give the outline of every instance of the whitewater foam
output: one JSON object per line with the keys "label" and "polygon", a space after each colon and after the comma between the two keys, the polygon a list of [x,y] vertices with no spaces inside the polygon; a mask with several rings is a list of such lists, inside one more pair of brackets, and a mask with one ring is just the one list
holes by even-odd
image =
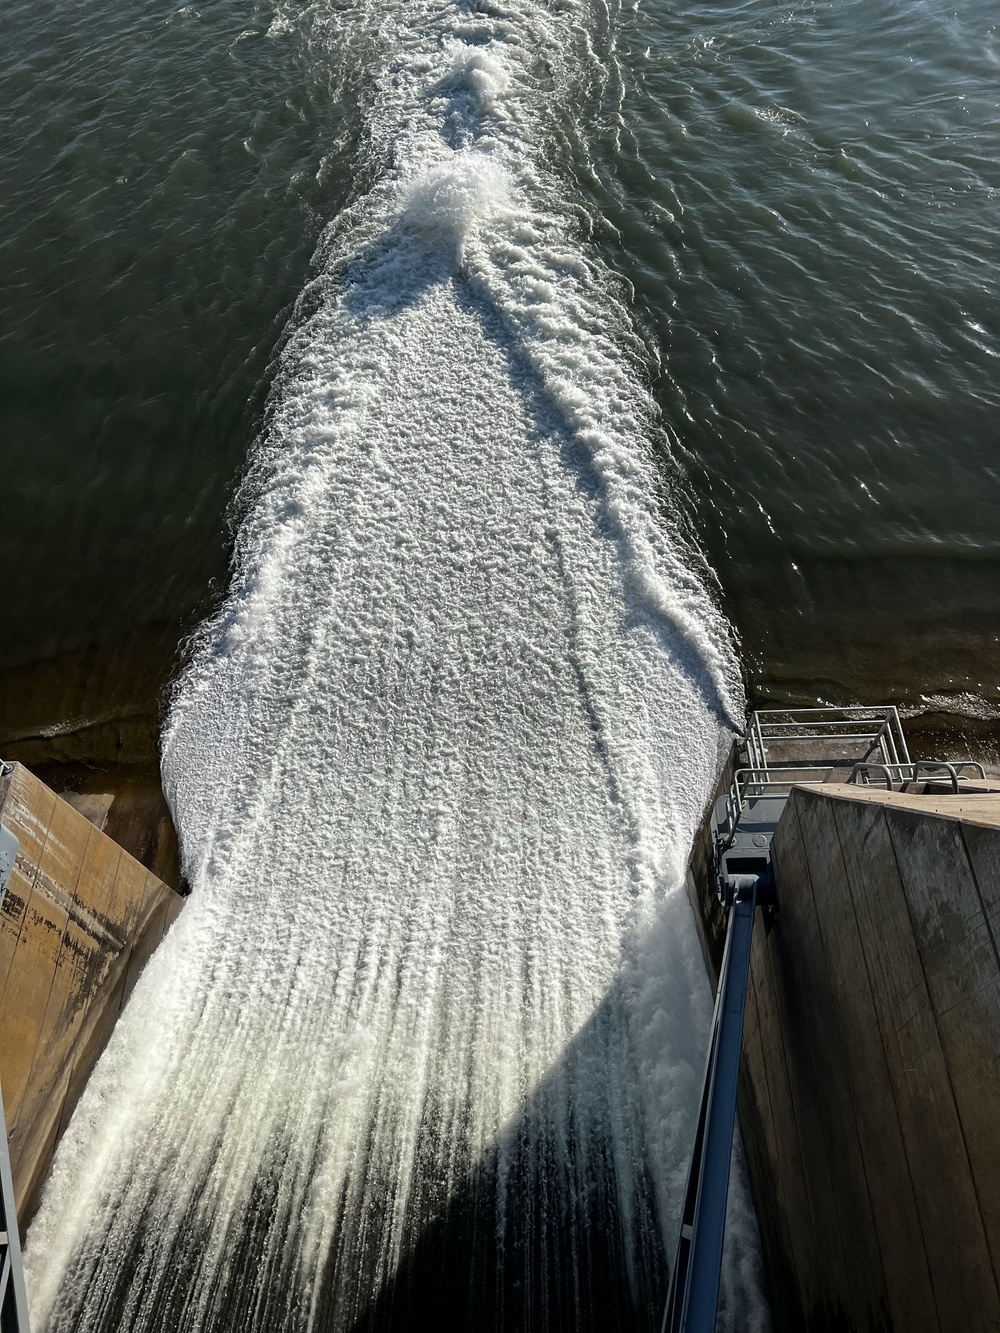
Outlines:
{"label": "whitewater foam", "polygon": [[[486,13],[432,3],[350,11],[379,36],[360,193],[323,239],[311,310],[286,344],[267,428],[249,467],[231,590],[178,687],[164,739],[164,773],[193,895],[143,976],[63,1140],[27,1250],[33,1317],[39,1330],[383,1329],[433,1319],[460,1328],[652,1328],[665,1292],[665,1256],[682,1179],[708,1015],[707,986],[681,884],[684,858],[714,771],[725,723],[741,706],[727,630],[665,521],[648,439],[653,410],[624,351],[632,335],[607,275],[581,246],[544,158],[537,60],[564,90],[587,43],[584,11],[516,5]],[[276,34],[306,21],[320,58],[336,59],[328,31],[346,18],[312,8],[278,13]],[[753,1273],[731,1263],[726,1298],[741,1328],[761,1325]],[[753,1269],[752,1218],[738,1236]]]}

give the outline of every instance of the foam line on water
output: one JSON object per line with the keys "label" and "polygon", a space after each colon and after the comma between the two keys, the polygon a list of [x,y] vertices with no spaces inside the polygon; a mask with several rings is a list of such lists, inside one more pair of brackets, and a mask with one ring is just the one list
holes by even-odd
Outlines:
{"label": "foam line on water", "polygon": [[[597,259],[580,245],[544,159],[545,123],[537,92],[539,51],[563,92],[592,57],[583,9],[511,6],[488,13],[429,3],[350,11],[379,37],[361,189],[324,240],[309,315],[288,339],[267,429],[248,472],[231,589],[178,688],[164,738],[164,772],[193,896],[141,980],[65,1136],[26,1252],[34,1320],[40,1330],[376,1329],[419,1318],[442,1294],[420,1285],[442,1272],[461,1327],[653,1327],[665,1280],[664,1251],[682,1178],[710,1001],[681,882],[683,862],[740,689],[725,626],[662,520],[648,436],[652,409],[628,358],[629,321]],[[278,14],[282,33],[307,21],[317,60],[337,58],[325,26],[345,17],[313,7]],[[762,1326],[754,1276],[731,1264],[727,1298],[740,1328]],[[754,1254],[752,1219],[742,1218],[741,1253]]]}

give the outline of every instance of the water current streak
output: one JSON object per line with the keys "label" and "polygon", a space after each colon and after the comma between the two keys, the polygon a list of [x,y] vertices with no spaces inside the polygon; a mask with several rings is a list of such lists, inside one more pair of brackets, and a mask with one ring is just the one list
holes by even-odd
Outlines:
{"label": "water current streak", "polygon": [[67,1133],[28,1248],[36,1326],[53,1331],[377,1330],[417,1326],[511,1330],[653,1328],[665,1287],[664,1239],[684,1157],[705,997],[690,917],[675,908],[681,864],[714,768],[722,719],[739,707],[724,627],[659,520],[644,432],[649,406],[608,331],[628,326],[595,262],[574,247],[538,161],[532,98],[539,41],[563,79],[586,30],[582,12],[411,5],[404,14],[359,12],[391,55],[374,82],[366,189],[328,237],[311,315],[289,339],[269,423],[248,476],[232,589],[179,687],[165,736],[165,773],[194,893],[145,974]]}

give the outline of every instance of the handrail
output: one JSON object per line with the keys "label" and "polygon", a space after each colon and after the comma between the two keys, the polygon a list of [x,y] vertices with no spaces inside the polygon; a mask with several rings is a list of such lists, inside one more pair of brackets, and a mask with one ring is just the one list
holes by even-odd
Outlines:
{"label": "handrail", "polygon": [[5,1333],[29,1333],[29,1321],[21,1251],[5,1120],[0,1097],[0,1263],[2,1267],[0,1274],[0,1325]]}
{"label": "handrail", "polygon": [[869,770],[881,770],[888,792],[893,790],[891,777],[889,771],[889,766],[881,763],[873,762],[859,762],[854,765],[847,781],[852,785],[860,785],[856,780],[861,774],[865,775],[865,785],[870,785],[868,777]]}
{"label": "handrail", "polygon": [[735,899],[730,914],[716,1000],[700,1110],[686,1188],[679,1237],[661,1333],[711,1333],[715,1330],[736,1109],[737,1087],[754,918],[759,884],[757,875],[736,876]]}
{"label": "handrail", "polygon": [[[911,768],[911,764],[897,763],[884,764],[871,761],[855,762],[849,759],[827,761],[819,764],[795,764],[754,767],[742,767],[734,771],[730,794],[734,799],[738,813],[743,811],[748,787],[768,788],[789,787],[799,785],[820,785],[826,781],[826,776],[834,769],[851,767],[851,774],[846,781],[853,782],[856,771],[867,767],[878,768],[888,772],[897,771],[896,781],[903,781],[903,773]],[[798,775],[810,773],[824,774],[822,778],[811,781]]]}
{"label": "handrail", "polygon": [[864,735],[877,736],[888,729],[888,721],[883,721],[879,726],[869,729],[864,726],[866,719],[860,718],[848,718],[810,722],[803,720],[786,719],[761,724],[762,734],[767,738],[774,738],[779,728],[796,728],[788,738],[801,739],[829,732],[835,736],[839,734],[837,729],[852,728],[859,730]]}
{"label": "handrail", "polygon": [[968,768],[974,769],[980,780],[986,780],[985,768],[980,762],[971,760],[947,762],[921,759],[915,761],[913,765],[913,777],[902,787],[903,791],[909,783],[917,780],[917,773],[920,768],[932,771],[936,769],[945,769],[952,782],[953,794],[958,794],[960,789],[958,784],[961,771]]}
{"label": "handrail", "polygon": [[901,785],[901,791],[906,791],[908,787],[918,780],[920,770],[935,771],[943,770],[951,780],[953,794],[959,794],[959,780],[956,766],[946,761],[918,760],[913,763],[912,776]]}
{"label": "handrail", "polygon": [[769,740],[800,741],[805,741],[821,739],[842,740],[866,740],[881,741],[887,734],[883,732],[856,732],[817,733],[780,734],[770,734],[765,738]]}
{"label": "handrail", "polygon": [[906,777],[900,771],[894,779],[900,783],[900,791],[904,792],[920,779],[920,772],[932,774],[941,773],[950,779],[953,794],[961,794],[960,775],[962,770],[970,768],[976,771],[981,779],[985,780],[985,769],[981,763],[971,760],[954,762],[919,759],[906,764],[885,764],[877,762],[858,762],[853,767],[847,783],[856,784],[859,776],[864,774],[867,782],[868,770],[880,770],[888,790],[892,791],[892,770],[907,770]]}
{"label": "handrail", "polygon": [[866,743],[865,752],[857,759],[870,760],[877,751],[887,763],[896,764],[908,762],[909,757],[898,709],[894,706],[877,708],[859,705],[838,708],[828,707],[755,710],[750,719],[744,739],[747,756],[754,765],[764,767],[768,764],[767,748],[769,743],[782,742],[802,743],[827,738],[832,741]]}
{"label": "handrail", "polygon": [[[753,788],[759,797],[795,785],[829,781],[836,769],[850,770],[847,783],[869,782],[877,772],[888,790],[906,790],[922,776],[936,774],[950,779],[953,793],[960,790],[959,777],[970,770],[984,780],[986,775],[982,764],[971,760],[950,762],[910,759],[897,707],[878,709],[854,704],[840,708],[766,709],[752,712],[742,742],[747,763],[733,772],[730,795],[737,818],[742,812]],[[785,742],[787,755],[796,753],[786,747],[811,743],[813,754],[800,761],[793,758],[771,759],[768,747]],[[854,755],[827,755],[816,761],[826,746],[847,748],[847,743],[857,743]],[[870,720],[871,728],[862,725]]]}
{"label": "handrail", "polygon": [[891,714],[898,714],[898,708],[894,705],[881,706],[877,705],[825,705],[802,707],[758,709],[755,714],[760,717],[800,714],[824,714],[835,712],[853,714],[862,713],[877,716],[887,716]]}

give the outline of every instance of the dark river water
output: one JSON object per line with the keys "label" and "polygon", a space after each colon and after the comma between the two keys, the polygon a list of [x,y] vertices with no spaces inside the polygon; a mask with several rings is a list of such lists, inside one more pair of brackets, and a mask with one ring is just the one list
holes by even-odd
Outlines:
{"label": "dark river water", "polygon": [[[580,243],[598,252],[624,285],[642,346],[636,354],[662,414],[664,473],[717,577],[725,611],[739,636],[750,693],[755,700],[894,700],[991,719],[997,711],[1000,590],[1000,313],[996,267],[1000,139],[1000,37],[989,0],[757,0],[721,5],[644,1],[588,12],[599,77],[569,106],[552,106],[547,154],[567,182]],[[282,23],[273,4],[217,0],[179,7],[170,0],[63,0],[46,6],[11,0],[0,15],[0,183],[5,219],[0,239],[0,435],[3,464],[4,631],[0,645],[0,736],[5,739],[149,714],[178,644],[225,587],[232,517],[227,510],[263,414],[276,350],[296,317],[319,232],[359,189],[358,143],[376,34],[339,4],[295,6],[303,21]],[[342,59],[316,60],[316,31],[336,42]]]}

